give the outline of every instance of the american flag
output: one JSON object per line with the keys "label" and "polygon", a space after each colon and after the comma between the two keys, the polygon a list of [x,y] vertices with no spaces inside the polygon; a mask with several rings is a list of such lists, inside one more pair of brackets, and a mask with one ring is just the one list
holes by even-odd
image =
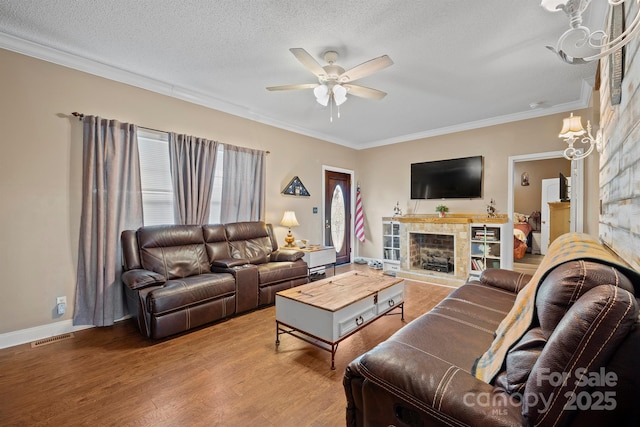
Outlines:
{"label": "american flag", "polygon": [[364,218],[360,187],[358,185],[357,189],[356,198],[355,226],[355,235],[363,244],[365,241]]}

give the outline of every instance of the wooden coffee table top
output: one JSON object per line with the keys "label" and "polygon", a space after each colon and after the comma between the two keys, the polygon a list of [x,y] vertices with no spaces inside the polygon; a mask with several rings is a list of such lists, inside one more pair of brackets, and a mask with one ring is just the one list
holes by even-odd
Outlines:
{"label": "wooden coffee table top", "polygon": [[404,279],[375,273],[369,274],[361,272],[352,271],[278,292],[277,295],[319,308],[330,311],[337,311],[344,307],[403,281]]}

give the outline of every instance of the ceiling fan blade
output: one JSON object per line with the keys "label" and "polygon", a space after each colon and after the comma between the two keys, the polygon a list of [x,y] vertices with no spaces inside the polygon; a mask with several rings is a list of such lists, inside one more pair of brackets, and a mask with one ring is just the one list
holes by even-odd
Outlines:
{"label": "ceiling fan blade", "polygon": [[341,85],[348,90],[348,94],[368,99],[379,100],[383,98],[387,95],[386,93],[376,89],[371,88],[358,85],[350,84],[345,84]]}
{"label": "ceiling fan blade", "polygon": [[356,66],[344,72],[338,77],[338,81],[341,83],[352,81],[362,78],[387,67],[393,64],[393,62],[388,55],[383,55]]}
{"label": "ceiling fan blade", "polygon": [[306,68],[318,77],[326,77],[326,73],[322,66],[305,50],[302,48],[290,48],[290,50],[294,55],[302,64]]}
{"label": "ceiling fan blade", "polygon": [[267,87],[266,89],[270,91],[289,90],[295,90],[312,89],[318,86],[318,83],[312,83],[308,84],[299,84],[287,85],[277,86]]}

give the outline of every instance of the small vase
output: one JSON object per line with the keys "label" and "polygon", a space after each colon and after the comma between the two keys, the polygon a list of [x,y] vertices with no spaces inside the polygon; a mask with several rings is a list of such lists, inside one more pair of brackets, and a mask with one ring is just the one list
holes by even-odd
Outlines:
{"label": "small vase", "polygon": [[438,214],[440,218],[444,218],[445,216],[445,212],[441,211],[439,211]]}

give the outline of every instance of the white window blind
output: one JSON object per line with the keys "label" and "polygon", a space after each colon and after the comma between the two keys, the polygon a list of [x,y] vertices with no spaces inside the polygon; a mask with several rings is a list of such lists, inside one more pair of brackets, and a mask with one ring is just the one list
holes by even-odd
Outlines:
{"label": "white window blind", "polygon": [[212,194],[210,204],[209,224],[216,224],[220,223],[221,211],[221,201],[222,189],[223,169],[224,147],[221,143],[218,147],[212,189]]}
{"label": "white window blind", "polygon": [[173,197],[173,192],[171,178],[168,145],[168,133],[142,129],[138,129],[138,143],[140,162],[142,195],[143,203],[143,221],[145,225],[174,224]]}
{"label": "white window blind", "polygon": [[[143,207],[143,222],[145,226],[167,224],[174,224],[174,197],[171,176],[168,143],[169,133],[138,128],[138,144],[140,161]],[[218,148],[210,206],[209,223],[214,224],[219,223],[220,219],[223,163],[223,148],[222,143]]]}

